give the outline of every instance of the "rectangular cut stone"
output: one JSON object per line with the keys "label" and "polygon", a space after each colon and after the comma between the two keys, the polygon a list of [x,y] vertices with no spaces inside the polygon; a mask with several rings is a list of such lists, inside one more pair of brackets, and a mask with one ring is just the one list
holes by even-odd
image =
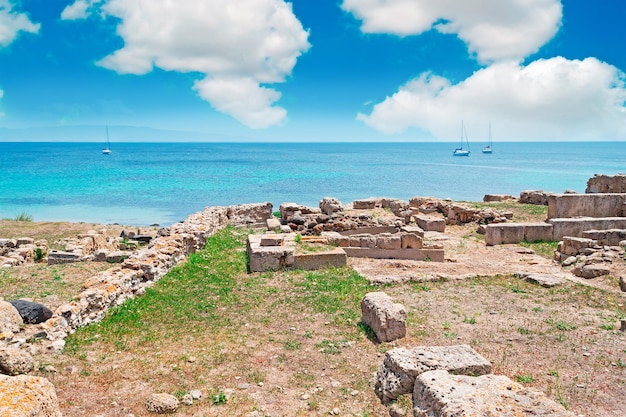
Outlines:
{"label": "rectangular cut stone", "polygon": [[403,232],[401,236],[401,249],[421,249],[423,246],[423,238],[413,233],[409,233]]}
{"label": "rectangular cut stone", "polygon": [[561,240],[564,236],[578,237],[582,237],[584,231],[591,230],[625,229],[626,229],[626,217],[617,217],[595,218],[587,217],[585,218],[553,218],[547,221],[553,225],[553,240]]}
{"label": "rectangular cut stone", "polygon": [[611,229],[607,230],[592,230],[584,231],[582,237],[585,238],[592,239],[598,242],[599,245],[606,246],[619,246],[620,242],[626,240],[626,230],[622,229]]}
{"label": "rectangular cut stone", "polygon": [[553,240],[553,229],[552,225],[544,222],[540,223],[524,223],[524,240],[528,242],[542,241],[547,242]]}
{"label": "rectangular cut stone", "polygon": [[269,270],[277,270],[292,267],[294,263],[295,253],[295,244],[292,236],[284,241],[284,245],[280,246],[261,246],[263,235],[248,235],[247,248],[249,260],[249,268],[251,272],[261,272]]}
{"label": "rectangular cut stone", "polygon": [[380,198],[367,198],[369,199],[365,199],[357,200],[353,201],[353,208],[356,209],[373,209],[377,207],[381,207],[382,205],[382,199]]}
{"label": "rectangular cut stone", "polygon": [[279,235],[263,235],[261,238],[260,242],[260,246],[280,246],[282,245],[284,241],[284,237]]}
{"label": "rectangular cut stone", "polygon": [[524,235],[525,231],[524,224],[518,223],[500,223],[498,224],[490,224],[485,227],[485,241],[488,246],[504,244],[511,244],[518,243],[524,240]]}
{"label": "rectangular cut stone", "polygon": [[589,217],[601,218],[604,217],[619,217],[624,216],[624,205],[626,202],[626,194],[622,193],[599,193],[595,194],[556,194],[548,196],[548,219],[558,218]]}
{"label": "rectangular cut stone", "polygon": [[424,236],[424,230],[419,227],[420,226],[410,225],[404,225],[406,226],[402,226],[401,231],[408,233],[411,233],[423,238]]}
{"label": "rectangular cut stone", "polygon": [[394,226],[372,226],[368,227],[360,227],[356,229],[346,230],[338,233],[344,236],[348,236],[366,234],[396,233],[398,230],[398,228]]}
{"label": "rectangular cut stone", "polygon": [[342,248],[336,248],[329,251],[317,252],[305,254],[296,254],[292,268],[304,270],[313,270],[330,267],[339,267],[347,265],[347,256],[345,252]]}
{"label": "rectangular cut stone", "polygon": [[376,236],[376,247],[380,249],[401,249],[401,236],[397,234],[391,235],[393,234],[384,234]]}
{"label": "rectangular cut stone", "polygon": [[446,417],[469,416],[491,416],[506,417],[529,416],[562,417],[575,417],[574,413],[568,411],[560,404],[550,399],[542,392],[525,387],[503,375],[484,375],[477,377],[462,375],[452,375],[444,370],[434,370],[423,373],[416,378],[413,393],[413,417]]}
{"label": "rectangular cut stone", "polygon": [[48,265],[79,262],[82,255],[79,253],[66,252],[58,251],[53,251],[48,254]]}
{"label": "rectangular cut stone", "polygon": [[412,393],[416,377],[425,372],[439,369],[449,371],[456,374],[479,375],[489,374],[492,368],[491,363],[475,351],[468,345],[455,345],[453,346],[423,346],[410,349],[404,348],[395,348],[388,351],[376,374],[375,393],[385,404],[398,398],[402,395]]}
{"label": "rectangular cut stone", "polygon": [[445,232],[445,219],[441,218],[423,215],[416,215],[415,219],[418,225],[422,230],[427,231]]}
{"label": "rectangular cut stone", "polygon": [[362,322],[371,328],[380,342],[390,342],[405,337],[406,333],[406,311],[404,306],[398,303],[394,303],[390,297],[384,292],[373,292],[365,295],[361,302]]}
{"label": "rectangular cut stone", "polygon": [[266,223],[267,225],[267,229],[269,230],[273,230],[280,229],[281,225],[280,220],[275,217],[270,217],[272,218],[267,219]]}
{"label": "rectangular cut stone", "polygon": [[390,249],[367,248],[357,247],[345,247],[344,250],[349,257],[364,257],[376,259],[397,259],[422,260],[429,260],[435,262],[444,262],[444,250],[442,249]]}

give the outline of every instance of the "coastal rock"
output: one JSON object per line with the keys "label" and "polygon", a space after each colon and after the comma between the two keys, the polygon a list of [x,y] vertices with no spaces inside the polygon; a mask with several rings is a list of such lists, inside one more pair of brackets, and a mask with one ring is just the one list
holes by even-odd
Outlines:
{"label": "coastal rock", "polygon": [[53,313],[51,310],[44,305],[35,302],[24,300],[11,300],[10,302],[15,308],[19,313],[22,318],[23,322],[27,324],[38,324],[43,322],[47,320],[52,317]]}
{"label": "coastal rock", "polygon": [[145,404],[148,411],[152,413],[161,414],[166,414],[175,413],[179,407],[179,403],[178,399],[174,396],[169,394],[163,393],[154,393],[147,399]]}
{"label": "coastal rock", "polygon": [[5,374],[10,375],[16,375],[28,373],[34,368],[34,359],[29,353],[24,350],[10,347],[0,348],[0,371]]}
{"label": "coastal rock", "polygon": [[45,378],[22,375],[13,377],[11,376],[0,375],[0,415],[4,417],[62,417],[57,398],[54,386]]}

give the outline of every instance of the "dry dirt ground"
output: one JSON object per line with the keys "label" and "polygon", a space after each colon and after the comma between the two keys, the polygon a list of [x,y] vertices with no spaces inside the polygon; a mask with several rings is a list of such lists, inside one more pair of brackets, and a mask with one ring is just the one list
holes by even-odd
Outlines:
{"label": "dry dirt ground", "polygon": [[[257,280],[273,290],[256,297],[253,311],[239,305],[240,312],[224,319],[224,331],[228,336],[194,330],[177,337],[146,341],[131,348],[95,342],[86,355],[38,355],[39,374],[48,377],[55,385],[64,417],[95,416],[117,417],[148,416],[143,402],[151,392],[167,392],[178,395],[193,389],[201,390],[205,398],[191,406],[181,407],[176,415],[195,417],[232,415],[251,416],[306,416],[311,415],[384,416],[389,414],[374,395],[371,378],[389,348],[467,343],[493,363],[494,373],[503,374],[522,384],[543,391],[579,416],[614,417],[626,416],[626,336],[619,328],[620,319],[626,318],[626,297],[620,290],[615,277],[624,272],[624,264],[614,265],[611,276],[581,281],[550,260],[517,245],[487,247],[472,226],[449,226],[445,234],[428,234],[428,239],[443,243],[447,255],[444,263],[412,261],[351,259],[349,265],[373,283],[372,291],[383,290],[407,308],[407,337],[396,342],[380,344],[368,339],[353,320],[340,321],[306,308],[293,310],[288,301],[302,295],[289,272],[243,276],[241,280]],[[520,280],[511,274],[529,272],[552,274],[568,278],[561,286],[546,288]],[[14,272],[0,276],[0,295],[14,294],[34,277]],[[78,289],[88,270],[66,271],[63,280]],[[401,398],[399,405],[410,415],[410,398]],[[213,401],[210,396],[224,393],[226,402]],[[32,233],[19,233],[37,238],[35,227]],[[38,286],[54,277],[39,279]],[[30,298],[46,300],[36,294]],[[61,225],[68,230],[76,225]]]}

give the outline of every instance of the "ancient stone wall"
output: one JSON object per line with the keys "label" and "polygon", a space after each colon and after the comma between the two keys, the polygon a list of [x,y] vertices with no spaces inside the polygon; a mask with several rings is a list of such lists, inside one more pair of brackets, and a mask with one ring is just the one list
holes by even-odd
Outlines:
{"label": "ancient stone wall", "polygon": [[614,176],[596,174],[587,181],[587,185],[585,193],[626,193],[626,174],[620,173]]}

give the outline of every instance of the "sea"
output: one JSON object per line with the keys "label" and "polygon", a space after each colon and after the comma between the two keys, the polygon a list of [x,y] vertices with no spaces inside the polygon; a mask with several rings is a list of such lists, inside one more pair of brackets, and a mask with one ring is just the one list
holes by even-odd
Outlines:
{"label": "sea", "polygon": [[506,194],[517,196],[524,190],[540,190],[559,193],[570,190],[581,193],[585,191],[587,180],[596,173],[612,175],[626,172],[626,142],[503,142],[495,145],[493,154],[481,154],[481,148],[473,149],[469,157],[451,156],[455,145],[449,142],[377,143],[114,143],[110,155],[101,154],[102,145],[97,143],[64,143],[0,142],[0,218],[11,219],[21,215],[31,216],[34,221],[63,221],[131,225],[171,225],[206,207],[248,203],[271,202],[276,212],[285,201],[316,207],[323,197],[334,197],[346,204],[358,199],[373,197],[386,197],[407,200],[414,196],[430,196],[461,201],[482,201],[484,194]]}

